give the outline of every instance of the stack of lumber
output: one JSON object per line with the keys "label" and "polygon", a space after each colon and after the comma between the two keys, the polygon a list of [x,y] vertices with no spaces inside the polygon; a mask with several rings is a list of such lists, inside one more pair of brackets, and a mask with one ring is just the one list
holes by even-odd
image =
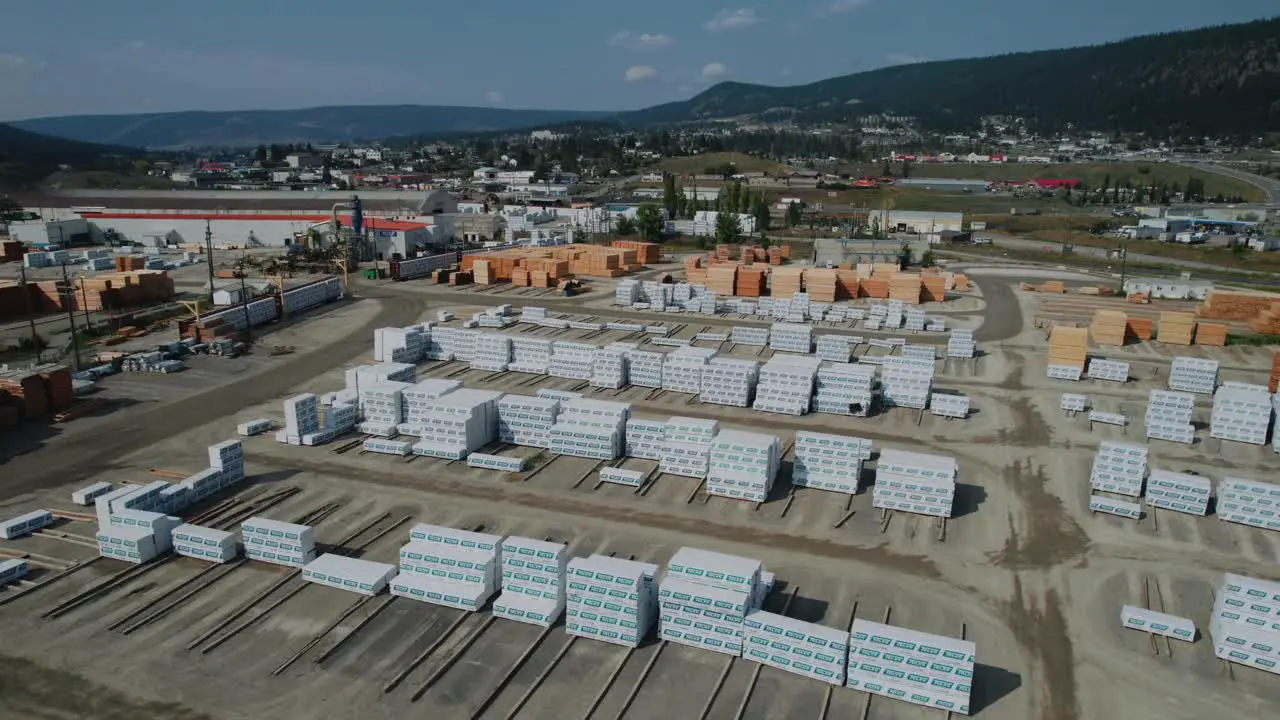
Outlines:
{"label": "stack of lumber", "polygon": [[1271,392],[1280,392],[1280,350],[1274,351],[1272,369],[1269,384],[1269,388]]}
{"label": "stack of lumber", "polygon": [[1280,301],[1275,301],[1270,305],[1269,309],[1263,311],[1250,321],[1249,326],[1255,332],[1269,335],[1280,334]]}
{"label": "stack of lumber", "polygon": [[660,262],[661,246],[657,243],[621,240],[614,240],[611,245],[615,248],[636,251],[636,263],[642,265],[656,264]]}
{"label": "stack of lumber", "polygon": [[64,293],[61,289],[61,281],[45,281],[28,284],[33,307],[36,312],[57,312],[67,310],[66,304],[70,302],[72,310],[89,312],[118,309],[138,305],[149,305],[171,300],[175,294],[174,281],[165,271],[143,271],[104,273],[74,279],[74,292]]}
{"label": "stack of lumber", "polygon": [[1195,344],[1209,346],[1222,347],[1227,345],[1228,326],[1224,324],[1212,323],[1198,323],[1196,327],[1195,338]]}
{"label": "stack of lumber", "polygon": [[67,410],[74,402],[71,373],[65,365],[45,364],[26,369],[0,372],[0,395],[5,395],[5,404],[17,408],[17,413],[21,418],[32,419]]}
{"label": "stack of lumber", "polygon": [[546,272],[551,280],[557,281],[577,275],[611,278],[622,276],[629,269],[642,267],[641,252],[649,262],[657,260],[657,246],[650,243],[630,243],[626,241],[614,241],[626,245],[638,245],[643,247],[609,247],[597,245],[575,244],[551,247],[525,247],[486,253],[478,253],[462,256],[461,270],[472,271],[478,262],[488,264],[487,276],[492,283],[513,280],[513,274],[518,269]]}
{"label": "stack of lumber", "polygon": [[856,271],[859,279],[867,279],[873,277],[875,266],[870,263],[858,263],[854,268]]}
{"label": "stack of lumber", "polygon": [[473,280],[473,274],[468,271],[460,271],[452,274],[449,279],[449,285],[454,286],[458,286],[470,284]]}
{"label": "stack of lumber", "polygon": [[25,252],[25,247],[21,242],[14,240],[0,241],[0,262],[13,262],[21,260]]}
{"label": "stack of lumber", "polygon": [[833,303],[837,298],[837,269],[809,269],[804,272],[804,283],[811,300],[816,302]]}
{"label": "stack of lumber", "polygon": [[1211,319],[1249,321],[1271,308],[1272,303],[1280,299],[1279,295],[1245,292],[1212,290],[1196,313],[1201,317]]}
{"label": "stack of lumber", "polygon": [[146,256],[115,256],[115,271],[119,273],[142,270],[145,268]]}
{"label": "stack of lumber", "polygon": [[898,272],[889,277],[889,299],[899,300],[905,303],[915,305],[921,303],[922,285],[920,274]]}
{"label": "stack of lumber", "polygon": [[706,286],[709,291],[722,296],[733,296],[736,290],[735,283],[739,266],[731,264],[723,264],[709,268],[706,272]]}
{"label": "stack of lumber", "polygon": [[942,275],[931,275],[927,274],[922,276],[922,300],[926,302],[941,302],[945,301],[948,278]]}
{"label": "stack of lumber", "polygon": [[803,268],[774,267],[771,273],[771,295],[775,298],[789,298],[802,291],[802,284]]}
{"label": "stack of lumber", "polygon": [[684,265],[686,280],[692,284],[705,284],[707,277],[703,257],[685,258]]}
{"label": "stack of lumber", "polygon": [[780,253],[783,260],[787,260],[791,259],[791,247],[789,244],[785,244],[780,247]]}
{"label": "stack of lumber", "polygon": [[859,285],[860,297],[883,299],[888,299],[890,296],[890,282],[884,279],[868,278],[860,281]]}
{"label": "stack of lumber", "polygon": [[837,299],[855,299],[859,297],[859,278],[856,270],[849,268],[841,268],[836,271],[836,285]]}
{"label": "stack of lumber", "polygon": [[1154,333],[1154,321],[1150,318],[1128,317],[1127,322],[1126,335],[1140,341],[1150,341]]}
{"label": "stack of lumber", "polygon": [[1054,293],[1061,294],[1066,292],[1064,281],[1052,280],[1042,283],[1039,287],[1039,291],[1046,293]]}
{"label": "stack of lumber", "polygon": [[513,270],[511,280],[513,285],[521,287],[528,287],[530,284],[530,274],[528,270],[518,268]]}
{"label": "stack of lumber", "polygon": [[[775,246],[771,246],[767,251],[768,263],[771,265],[781,265],[785,259],[782,248]],[[789,254],[789,246],[785,246],[788,248],[788,256]]]}
{"label": "stack of lumber", "polygon": [[1097,310],[1090,329],[1094,342],[1099,345],[1118,346],[1123,346],[1125,341],[1127,322],[1127,316],[1124,312],[1109,310]]}
{"label": "stack of lumber", "polygon": [[768,273],[764,268],[757,269],[744,267],[738,269],[734,295],[746,297],[761,297],[766,291]]}
{"label": "stack of lumber", "polygon": [[555,281],[551,277],[546,271],[536,270],[532,270],[528,272],[529,278],[529,286],[537,288],[548,288],[552,287]]}
{"label": "stack of lumber", "polygon": [[1195,336],[1196,324],[1194,315],[1190,313],[1172,312],[1161,312],[1159,317],[1158,330],[1158,341],[1165,344],[1186,345],[1191,345]]}
{"label": "stack of lumber", "polygon": [[714,257],[718,260],[727,261],[731,259],[732,255],[732,250],[731,246],[723,244],[718,244],[715,249]]}
{"label": "stack of lumber", "polygon": [[1137,292],[1129,293],[1127,297],[1128,302],[1132,304],[1150,304],[1150,297],[1145,293]]}
{"label": "stack of lumber", "polygon": [[484,260],[477,260],[472,266],[473,275],[476,283],[486,285],[496,283],[496,277],[491,271],[491,262]]}
{"label": "stack of lumber", "polygon": [[1056,325],[1051,329],[1048,365],[1060,365],[1078,367],[1083,371],[1087,362],[1088,330],[1084,328],[1079,328]]}
{"label": "stack of lumber", "polygon": [[967,292],[969,289],[969,281],[966,275],[960,274],[954,275],[955,287],[954,289],[961,292]]}

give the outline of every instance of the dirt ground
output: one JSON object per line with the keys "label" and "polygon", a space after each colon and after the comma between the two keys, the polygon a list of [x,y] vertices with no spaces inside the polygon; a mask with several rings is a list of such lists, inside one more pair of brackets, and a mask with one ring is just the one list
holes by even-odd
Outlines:
{"label": "dirt ground", "polygon": [[[1180,348],[1144,343],[1105,354],[1133,363],[1130,383],[1069,383],[1045,378],[1045,333],[1029,326],[1043,297],[1018,291],[1013,274],[970,272],[979,286],[971,305],[956,307],[957,324],[977,325],[982,355],[974,362],[940,361],[935,386],[968,394],[974,411],[962,421],[897,409],[864,419],[821,415],[784,417],[701,403],[685,395],[635,388],[586,394],[631,402],[637,415],[710,417],[727,426],[774,433],[787,442],[801,429],[868,437],[875,446],[954,455],[961,469],[954,516],[942,530],[931,519],[898,513],[881,523],[866,485],[856,497],[789,487],[789,455],[770,500],[759,506],[705,496],[694,481],[660,474],[646,492],[596,483],[596,462],[559,457],[525,480],[440,461],[280,445],[265,436],[245,441],[253,494],[294,486],[300,492],[264,514],[290,520],[329,503],[341,506],[316,527],[320,543],[337,543],[373,523],[348,549],[401,518],[565,541],[575,556],[604,551],[662,564],[682,544],[761,558],[781,581],[768,607],[779,610],[794,590],[790,615],[838,628],[853,615],[972,640],[979,646],[972,705],[978,718],[1009,719],[1263,717],[1280,699],[1276,677],[1237,666],[1229,675],[1206,639],[1212,593],[1225,570],[1274,579],[1280,539],[1264,531],[1155,509],[1138,522],[1088,512],[1088,466],[1103,439],[1142,442],[1141,411],[1177,353],[1220,358],[1225,380],[1265,381],[1270,353],[1255,348]],[[0,607],[0,671],[1,717],[257,718],[282,717],[508,717],[551,718],[582,717],[599,695],[595,717],[672,718],[735,717],[770,718],[861,716],[866,695],[839,688],[827,698],[823,686],[766,667],[752,685],[753,664],[676,645],[649,644],[633,652],[553,633],[499,619],[483,629],[487,613],[458,621],[459,612],[397,599],[383,610],[351,609],[358,597],[327,588],[308,586],[269,611],[249,610],[255,624],[207,653],[186,646],[283,575],[279,569],[251,562],[231,570],[160,619],[126,636],[107,627],[191,583],[202,565],[179,558],[53,621],[38,618],[54,604],[125,567],[104,559]],[[218,366],[192,368],[200,375],[110,378],[102,391],[149,399],[50,436],[0,465],[0,516],[36,507],[70,509],[69,490],[96,480],[145,482],[152,467],[192,472],[204,466],[204,446],[231,435],[236,422],[263,415],[280,418],[283,397],[340,388],[343,368],[369,360],[372,328],[514,300],[408,284],[367,286],[356,300],[279,331],[298,351],[294,356],[248,358],[237,374]],[[1265,449],[1209,440],[1204,429],[1192,447],[1152,440],[1150,467],[1263,480],[1274,475],[1278,457]],[[1194,643],[1157,643],[1119,626],[1120,605],[1142,603],[1195,620],[1202,636]],[[511,393],[578,386],[574,381],[470,370],[460,363],[424,363],[419,377],[446,377]],[[93,558],[94,549],[44,535],[0,543],[0,549],[73,561]],[[1130,428],[1096,427],[1058,410],[1062,392],[1087,394],[1094,407],[1134,418]],[[550,298],[526,302],[580,317],[631,318],[594,300]],[[404,524],[360,549],[361,556],[390,563],[408,534]],[[868,718],[935,718],[937,712],[874,697]],[[684,336],[738,319],[663,318]],[[390,693],[384,686],[439,639],[439,648]],[[410,699],[475,632],[480,634],[414,703]],[[276,676],[271,672],[318,635],[321,643]],[[764,358],[769,351],[725,345],[728,356]],[[530,329],[536,335],[575,340],[588,332]],[[66,520],[57,530],[90,536],[91,524]],[[1210,401],[1198,398],[1196,422],[1208,422]],[[587,341],[605,344],[626,334],[602,332]],[[502,454],[532,457],[531,448],[494,448]],[[623,467],[648,472],[655,463],[631,459]],[[318,663],[320,654],[349,632],[350,639]],[[630,695],[654,656],[647,679]]]}

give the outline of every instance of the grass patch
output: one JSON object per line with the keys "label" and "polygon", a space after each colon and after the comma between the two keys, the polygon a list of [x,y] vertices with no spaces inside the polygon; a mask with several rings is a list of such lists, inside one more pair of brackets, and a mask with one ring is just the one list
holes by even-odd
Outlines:
{"label": "grass patch", "polygon": [[1227,344],[1230,346],[1253,346],[1258,347],[1275,345],[1280,346],[1280,335],[1272,334],[1250,334],[1230,333],[1227,337]]}
{"label": "grass patch", "polygon": [[733,164],[739,172],[762,172],[777,174],[793,171],[788,166],[766,159],[735,152],[721,152],[719,153],[708,153],[691,156],[672,157],[664,158],[659,162],[659,166],[663,171],[679,175],[692,175],[705,174],[711,169]]}
{"label": "grass patch", "polygon": [[47,187],[61,189],[134,189],[171,190],[175,188],[175,184],[167,178],[144,175],[125,174],[108,171],[77,171],[73,170],[56,172],[47,178],[44,183]]}
{"label": "grass patch", "polygon": [[[1024,182],[1034,179],[1078,179],[1093,189],[1099,188],[1109,175],[1112,187],[1123,187],[1127,180],[1136,186],[1166,183],[1171,186],[1176,183],[1185,190],[1189,179],[1197,178],[1203,181],[1207,198],[1220,193],[1226,197],[1241,196],[1247,202],[1264,202],[1266,197],[1261,189],[1245,181],[1171,163],[1113,162],[1107,163],[1030,164],[912,164],[910,174],[912,178],[968,179],[974,180]],[[883,170],[883,164],[860,163],[841,167],[838,171],[857,177],[870,175],[879,176]],[[895,176],[901,174],[902,163],[892,163],[891,168]]]}

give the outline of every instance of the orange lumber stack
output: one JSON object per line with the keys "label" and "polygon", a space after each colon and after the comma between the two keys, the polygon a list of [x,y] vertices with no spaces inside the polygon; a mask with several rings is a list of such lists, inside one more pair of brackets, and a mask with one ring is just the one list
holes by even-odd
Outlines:
{"label": "orange lumber stack", "polygon": [[1127,294],[1127,301],[1132,304],[1150,304],[1150,297],[1145,293],[1137,292]]}
{"label": "orange lumber stack", "polygon": [[1270,377],[1269,386],[1271,392],[1280,392],[1280,349],[1274,352],[1272,369]]}
{"label": "orange lumber stack", "polygon": [[872,275],[878,277],[885,279],[890,279],[895,275],[901,271],[900,264],[896,263],[872,263]]}
{"label": "orange lumber stack", "polygon": [[707,275],[706,286],[709,291],[718,295],[729,296],[733,295],[735,291],[735,283],[738,270],[738,265],[720,265],[707,269]]}
{"label": "orange lumber stack", "polygon": [[1051,329],[1048,365],[1062,365],[1076,367],[1083,370],[1087,361],[1088,329],[1056,325]]}
{"label": "orange lumber stack", "polygon": [[871,278],[860,280],[859,285],[860,297],[874,298],[879,299],[888,299],[890,296],[889,280]]}
{"label": "orange lumber stack", "polygon": [[1268,309],[1263,311],[1250,321],[1249,326],[1255,332],[1262,334],[1271,335],[1280,334],[1280,301],[1276,301],[1272,303]]}
{"label": "orange lumber stack", "polygon": [[922,279],[923,290],[922,291],[922,299],[926,302],[943,302],[946,298],[946,287],[948,278],[941,275],[924,275]]}
{"label": "orange lumber stack", "polygon": [[836,287],[837,299],[855,299],[859,297],[859,278],[856,270],[849,268],[836,269]]}
{"label": "orange lumber stack", "polygon": [[900,272],[891,276],[889,280],[889,299],[899,300],[905,303],[914,305],[921,303],[922,284],[920,275],[913,273],[904,273]]}
{"label": "orange lumber stack", "polygon": [[529,271],[522,269],[515,269],[512,273],[512,285],[523,287],[528,287],[530,283],[530,275]]}
{"label": "orange lumber stack", "polygon": [[146,257],[141,256],[115,256],[115,268],[116,272],[124,272],[140,270],[145,268]]}
{"label": "orange lumber stack", "polygon": [[656,243],[620,240],[616,240],[611,243],[614,248],[636,251],[636,258],[635,263],[640,265],[655,264],[660,263],[660,245]]}
{"label": "orange lumber stack", "polygon": [[1227,342],[1228,328],[1225,324],[1215,323],[1199,323],[1196,327],[1194,339],[1196,345],[1201,345],[1219,347],[1226,346]]}
{"label": "orange lumber stack", "polygon": [[776,266],[782,264],[784,259],[781,248],[775,247],[770,247],[767,251],[768,264]]}
{"label": "orange lumber stack", "polygon": [[476,283],[486,285],[496,283],[496,277],[490,272],[491,262],[486,260],[478,260],[473,263],[472,268],[473,276]]}
{"label": "orange lumber stack", "polygon": [[785,261],[791,258],[791,246],[787,244],[782,245],[780,250],[781,256]]}
{"label": "orange lumber stack", "polygon": [[1094,342],[1099,345],[1124,346],[1127,324],[1127,317],[1125,313],[1111,310],[1097,310],[1090,329]]}
{"label": "orange lumber stack", "polygon": [[539,288],[547,288],[551,287],[551,283],[549,275],[546,271],[536,270],[529,272],[530,284],[532,287]]}
{"label": "orange lumber stack", "polygon": [[955,289],[961,292],[967,292],[969,289],[969,281],[966,275],[960,274],[954,275]]}
{"label": "orange lumber stack", "polygon": [[1202,306],[1198,309],[1197,314],[1203,318],[1226,320],[1249,321],[1270,309],[1273,302],[1280,300],[1280,296],[1272,294],[1214,290],[1209,293]]}
{"label": "orange lumber stack", "polygon": [[775,267],[771,273],[771,295],[776,298],[789,298],[802,291],[803,268]]}
{"label": "orange lumber stack", "polygon": [[762,268],[758,269],[743,267],[737,271],[734,295],[746,297],[760,297],[765,293],[767,281],[767,271]]}
{"label": "orange lumber stack", "polygon": [[1154,321],[1149,318],[1127,317],[1126,336],[1134,338],[1140,341],[1150,341],[1154,333]]}
{"label": "orange lumber stack", "polygon": [[449,285],[454,286],[459,286],[469,284],[473,281],[473,274],[470,272],[459,271],[452,274],[449,279]]}
{"label": "orange lumber stack", "polygon": [[1056,293],[1061,294],[1066,292],[1064,281],[1050,280],[1052,281],[1047,281],[1040,285],[1039,290],[1040,292],[1049,293]]}
{"label": "orange lumber stack", "polygon": [[1191,313],[1171,312],[1160,312],[1158,327],[1158,341],[1165,344],[1184,345],[1188,346],[1192,344],[1196,328],[1195,316]]}
{"label": "orange lumber stack", "polygon": [[832,303],[836,301],[837,295],[837,269],[809,269],[804,272],[804,284],[810,299],[817,302]]}

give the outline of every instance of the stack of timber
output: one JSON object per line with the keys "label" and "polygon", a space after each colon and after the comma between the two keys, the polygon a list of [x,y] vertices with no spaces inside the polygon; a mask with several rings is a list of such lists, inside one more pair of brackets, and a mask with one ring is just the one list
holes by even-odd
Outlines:
{"label": "stack of timber", "polygon": [[1099,345],[1121,346],[1125,344],[1127,317],[1123,312],[1107,310],[1097,310],[1090,328],[1094,342]]}

